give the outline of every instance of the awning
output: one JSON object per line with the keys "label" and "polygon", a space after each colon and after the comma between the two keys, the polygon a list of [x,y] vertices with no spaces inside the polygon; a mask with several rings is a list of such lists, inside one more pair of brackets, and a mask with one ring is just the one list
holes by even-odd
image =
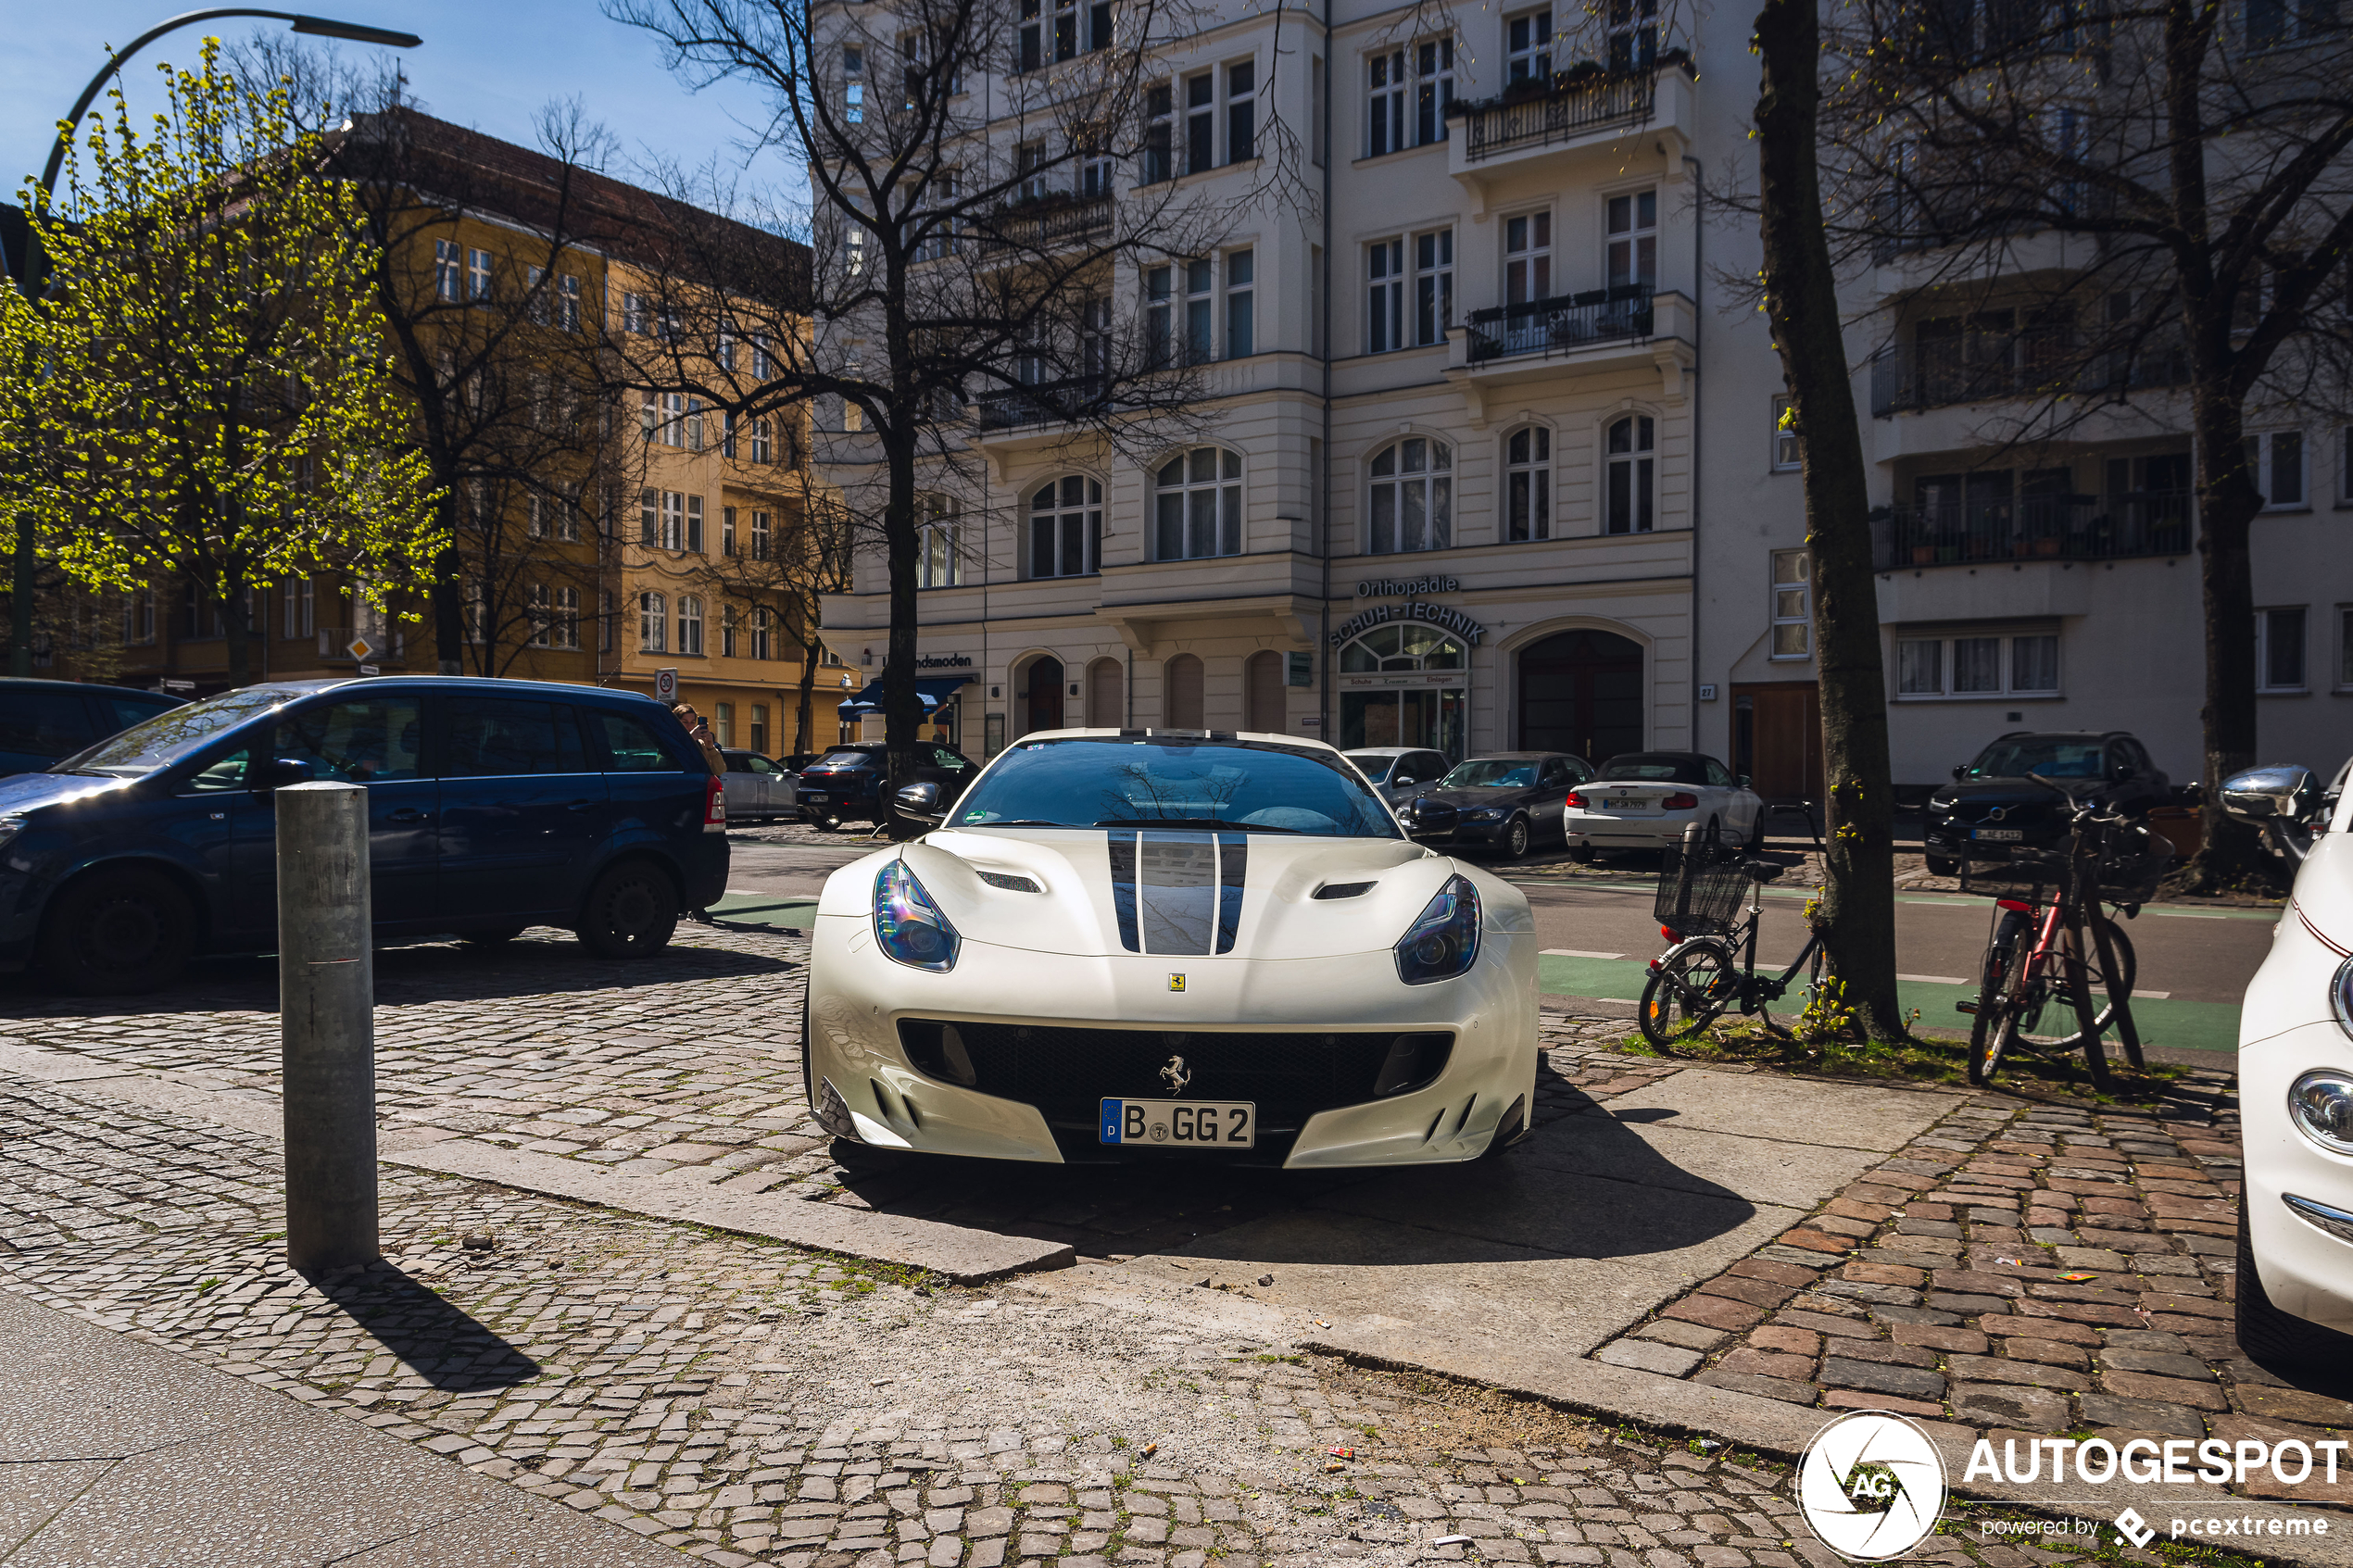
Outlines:
{"label": "awning", "polygon": [[[961,686],[973,681],[975,676],[968,673],[950,676],[918,677],[915,684],[925,712],[928,714],[953,698]],[[838,709],[845,721],[859,719],[881,711],[883,700],[882,678],[878,676],[855,696],[841,702]]]}

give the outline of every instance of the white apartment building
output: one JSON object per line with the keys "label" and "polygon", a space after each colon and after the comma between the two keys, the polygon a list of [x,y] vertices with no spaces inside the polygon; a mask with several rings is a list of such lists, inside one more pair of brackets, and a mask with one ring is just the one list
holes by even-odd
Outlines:
{"label": "white apartment building", "polygon": [[[1756,272],[1755,227],[1711,219],[1702,191],[1744,159],[1757,80],[1743,25],[1724,18],[1693,39],[1660,35],[1653,0],[1614,0],[1600,19],[1541,6],[1449,11],[1343,0],[1326,14],[1226,6],[1223,20],[1165,48],[1174,179],[1231,212],[1213,254],[1115,278],[1115,308],[1155,311],[1210,364],[1202,432],[1137,459],[1052,420],[1045,402],[1021,394],[983,395],[971,433],[982,483],[942,495],[925,558],[920,662],[943,737],[981,758],[1027,732],[1072,725],[1246,729],[1444,751],[1559,748],[1598,759],[1629,748],[1696,746],[1728,759],[1776,797],[1818,789],[1797,455],[1776,426],[1781,373],[1761,315],[1714,280]],[[1940,370],[1941,323],[1906,323],[1898,351],[1857,378],[1877,498],[1898,782],[1929,784],[2005,729],[2133,728],[2178,781],[2196,777],[2200,690],[2197,587],[2175,440],[2121,421],[2025,464],[1976,468],[1983,409]],[[2265,743],[2315,762],[2344,750],[2353,558],[2327,543],[2334,505],[2353,505],[2352,437],[2312,430],[2267,446],[2304,463],[2258,567],[2272,636],[2302,641],[2266,664],[2282,684]],[[887,631],[887,578],[877,557],[824,610],[828,641],[878,676]],[[1320,209],[1260,199],[1269,146],[1294,146]],[[1001,78],[972,72],[967,92],[1001,92]],[[1151,170],[1119,169],[1111,202]]]}

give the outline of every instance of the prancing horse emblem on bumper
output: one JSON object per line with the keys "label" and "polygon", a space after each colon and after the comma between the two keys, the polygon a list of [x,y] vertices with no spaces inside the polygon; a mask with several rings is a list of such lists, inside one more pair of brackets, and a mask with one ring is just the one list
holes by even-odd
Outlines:
{"label": "prancing horse emblem on bumper", "polygon": [[1181,1095],[1190,1084],[1192,1074],[1182,1056],[1172,1056],[1167,1062],[1160,1071],[1160,1075],[1164,1080],[1172,1095]]}

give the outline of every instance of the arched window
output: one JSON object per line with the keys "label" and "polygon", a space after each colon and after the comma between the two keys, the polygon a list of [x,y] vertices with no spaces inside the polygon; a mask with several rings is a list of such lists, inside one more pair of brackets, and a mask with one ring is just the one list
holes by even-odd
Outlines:
{"label": "arched window", "polygon": [[1606,439],[1606,494],[1604,525],[1606,533],[1617,534],[1650,532],[1655,528],[1655,419],[1646,415],[1628,415],[1609,425]]}
{"label": "arched window", "polygon": [[702,600],[697,596],[682,596],[678,605],[678,636],[676,651],[683,656],[702,656],[704,646],[704,612]]}
{"label": "arched window", "polygon": [[651,653],[667,652],[666,600],[661,593],[646,592],[640,594],[641,651]]}
{"label": "arched window", "polygon": [[1199,658],[1189,654],[1179,654],[1167,660],[1164,668],[1165,689],[1164,696],[1164,722],[1168,728],[1203,730],[1203,665]]}
{"label": "arched window", "polygon": [[1549,428],[1530,425],[1513,432],[1506,438],[1505,538],[1509,543],[1549,539],[1550,535],[1551,459]]}
{"label": "arched window", "polygon": [[1027,574],[1031,579],[1082,575],[1098,571],[1102,517],[1102,488],[1099,480],[1075,474],[1046,482],[1032,495],[1029,506]]}
{"label": "arched window", "polygon": [[1433,750],[1458,760],[1464,754],[1466,735],[1468,655],[1463,643],[1431,627],[1413,621],[1378,626],[1344,645],[1340,653],[1340,742],[1341,747],[1398,746]]}
{"label": "arched window", "polygon": [[1176,455],[1163,464],[1156,477],[1157,495],[1155,558],[1164,560],[1239,554],[1241,547],[1241,459],[1236,453],[1204,445]]}
{"label": "arched window", "polygon": [[764,661],[774,658],[774,614],[767,606],[755,606],[749,613],[749,658]]}
{"label": "arched window", "polygon": [[1445,442],[1409,436],[1382,448],[1372,460],[1368,553],[1380,554],[1445,548],[1451,546],[1451,447]]}

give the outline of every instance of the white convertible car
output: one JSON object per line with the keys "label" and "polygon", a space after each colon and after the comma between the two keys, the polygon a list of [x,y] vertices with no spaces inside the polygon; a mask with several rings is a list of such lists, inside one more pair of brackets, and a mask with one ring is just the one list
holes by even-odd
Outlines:
{"label": "white convertible car", "polygon": [[[2304,815],[2318,792],[2304,776],[2305,799],[2289,789],[2275,802],[2256,798],[2267,818],[2325,822],[2296,875],[2289,906],[2274,929],[2272,948],[2244,997],[2238,1058],[2244,1168],[2236,1303],[2240,1345],[2259,1362],[2303,1375],[2318,1365],[2341,1369],[2353,1361],[2353,790],[2344,790],[2326,818]],[[2234,778],[2224,784],[2224,797],[2235,816],[2247,805]]]}
{"label": "white convertible car", "polygon": [[[833,1135],[883,1148],[1042,1162],[1173,1160],[1314,1167],[1458,1161],[1498,1151],[1529,1133],[1535,1088],[1537,935],[1523,894],[1478,867],[1416,845],[1340,752],[1311,740],[1216,732],[1072,730],[1029,735],[990,762],[936,832],[844,866],[829,878],[817,907],[804,1038],[805,1074],[817,1119]],[[912,784],[896,797],[907,815],[938,821],[937,785]]]}

